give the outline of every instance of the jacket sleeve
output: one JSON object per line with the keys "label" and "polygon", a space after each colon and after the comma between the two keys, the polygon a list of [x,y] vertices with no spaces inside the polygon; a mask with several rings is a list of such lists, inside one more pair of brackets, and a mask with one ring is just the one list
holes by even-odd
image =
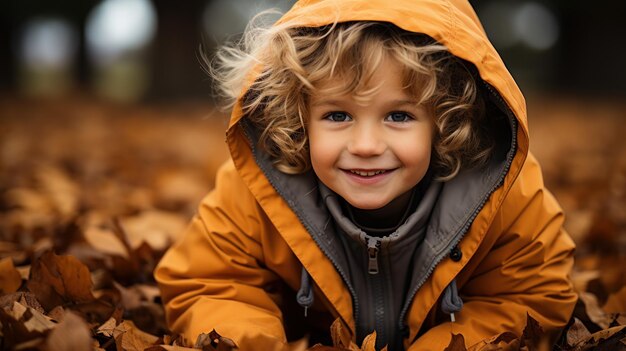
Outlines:
{"label": "jacket sleeve", "polygon": [[236,172],[232,163],[228,163],[218,171],[215,188],[202,202],[196,215],[179,241],[168,250],[155,270],[155,277],[160,287],[168,324],[171,330],[184,336],[187,342],[193,345],[198,335],[215,329],[220,335],[233,339],[240,349],[282,350],[286,341],[281,313],[274,299],[263,287],[277,280],[276,274],[265,268],[260,233],[264,230],[261,210]]}
{"label": "jacket sleeve", "polygon": [[474,268],[470,276],[460,289],[460,294],[464,301],[464,306],[456,316],[456,322],[447,322],[437,325],[418,338],[408,350],[442,350],[449,344],[452,334],[463,334],[467,347],[508,330],[520,335],[526,324],[527,314],[536,319],[546,332],[553,334],[567,323],[573,311],[577,296],[568,277],[573,264],[574,243],[562,227],[563,215],[558,203],[544,187],[540,168],[533,156],[529,155],[521,173],[500,208],[486,237],[497,236],[489,251],[478,256],[478,262],[473,262],[474,256],[467,265]]}

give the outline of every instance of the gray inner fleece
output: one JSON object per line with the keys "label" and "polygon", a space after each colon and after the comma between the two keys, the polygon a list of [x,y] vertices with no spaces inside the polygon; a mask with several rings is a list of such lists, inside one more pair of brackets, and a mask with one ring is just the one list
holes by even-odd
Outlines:
{"label": "gray inner fleece", "polygon": [[[402,299],[400,312],[384,314],[393,316],[388,323],[396,324],[390,340],[400,340],[397,335],[406,329],[405,318],[410,304],[418,289],[427,279],[439,262],[458,244],[489,197],[501,184],[509,168],[516,151],[517,120],[494,89],[485,84],[489,102],[488,111],[490,123],[497,124],[496,148],[489,162],[482,167],[464,170],[450,181],[432,186],[427,191],[429,197],[422,201],[434,201],[426,226],[412,234],[423,237],[420,241],[413,237],[414,246],[400,253],[390,256],[393,262],[383,265],[383,269],[388,270],[393,266],[394,274],[384,274],[391,280],[385,283],[406,293],[393,298]],[[354,313],[357,326],[374,314],[368,301],[373,292],[363,288],[368,279],[367,268],[362,258],[358,253],[363,247],[357,248],[358,243],[353,240],[346,241],[344,231],[352,237],[363,235],[355,230],[338,230],[344,221],[337,222],[330,212],[334,201],[324,201],[325,193],[318,187],[318,179],[312,171],[296,175],[287,175],[275,169],[267,154],[255,145],[260,132],[245,118],[240,122],[250,141],[250,145],[257,163],[279,195],[283,197],[317,244],[337,269],[352,297]],[[391,235],[383,239],[383,247],[397,246],[400,251],[404,242],[409,235]],[[421,226],[407,222],[421,216],[408,217],[405,228]],[[396,274],[400,266],[411,267],[407,276],[400,271]],[[363,337],[367,330],[357,330],[357,337]],[[403,347],[390,344],[394,351]],[[362,267],[361,271],[355,273],[355,267]],[[437,197],[431,200],[430,195]]]}
{"label": "gray inner fleece", "polygon": [[[351,221],[341,210],[339,196],[320,183],[320,192],[336,224],[335,231],[345,235],[340,235],[348,260],[350,281],[358,295],[357,299],[361,302],[361,310],[356,320],[357,330],[357,337],[359,341],[373,331],[377,330],[377,348],[381,348],[389,342],[396,341],[399,345],[389,345],[390,349],[397,349],[401,344],[402,337],[397,322],[403,307],[412,266],[413,254],[424,237],[427,223],[442,186],[440,182],[433,181],[423,196],[415,211],[390,235],[380,238],[369,235]],[[369,257],[367,243],[380,241],[380,247],[377,257],[379,272],[375,274],[368,273]]]}

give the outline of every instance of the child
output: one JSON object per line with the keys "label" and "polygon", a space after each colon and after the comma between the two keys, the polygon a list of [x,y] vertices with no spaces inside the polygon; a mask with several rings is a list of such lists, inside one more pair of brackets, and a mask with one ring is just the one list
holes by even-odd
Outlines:
{"label": "child", "polygon": [[520,335],[529,313],[549,333],[567,324],[577,298],[567,277],[572,264],[573,242],[562,229],[563,215],[554,198],[544,187],[538,163],[530,153],[524,98],[487,38],[470,4],[463,0],[301,0],[269,30],[248,30],[243,51],[226,47],[214,72],[234,104],[227,137],[232,160],[219,170],[215,189],[205,198],[182,240],[167,252],[156,271],[170,327],[193,342],[198,334],[212,330],[234,340],[242,350],[284,350],[287,341],[308,334],[312,342],[328,342],[329,326],[338,317],[357,344],[375,329],[378,349],[388,344],[389,350],[442,350],[450,341],[452,333],[463,335],[467,346],[509,330]]}

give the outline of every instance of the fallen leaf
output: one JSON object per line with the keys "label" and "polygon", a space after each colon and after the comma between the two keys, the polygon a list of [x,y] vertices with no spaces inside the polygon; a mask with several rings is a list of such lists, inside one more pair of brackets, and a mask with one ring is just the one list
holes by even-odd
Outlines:
{"label": "fallen leaf", "polygon": [[117,325],[115,318],[111,317],[97,329],[96,334],[101,334],[107,337],[112,337],[115,329]]}
{"label": "fallen leaf", "polygon": [[582,350],[606,351],[623,350],[624,348],[621,340],[626,337],[626,326],[619,326],[599,331],[591,335],[588,341],[577,346],[576,350]]}
{"label": "fallen leaf", "polygon": [[80,200],[79,188],[75,181],[71,179],[65,171],[55,165],[50,165],[41,167],[35,171],[35,175],[40,191],[46,195],[46,197],[54,209],[63,219],[70,218],[77,212]]}
{"label": "fallen leaf", "polygon": [[591,336],[591,334],[584,325],[578,318],[575,318],[573,323],[567,331],[566,338],[566,342],[569,347],[573,347],[582,342],[588,340]]}
{"label": "fallen leaf", "polygon": [[374,330],[372,333],[368,335],[364,338],[361,346],[361,350],[364,351],[376,351],[376,333]]}
{"label": "fallen leaf", "polygon": [[45,312],[43,308],[39,303],[33,293],[27,292],[17,292],[0,296],[0,308],[3,308],[9,310],[13,307],[14,302],[18,302],[26,307],[30,307],[42,313]]}
{"label": "fallen leaf", "polygon": [[466,351],[465,341],[463,335],[461,334],[451,334],[451,339],[449,345],[443,350],[446,351]]}
{"label": "fallen leaf", "polygon": [[621,313],[626,314],[626,286],[623,286],[620,290],[611,294],[610,293],[606,303],[602,307],[603,310],[609,313]]}
{"label": "fallen leaf", "polygon": [[125,247],[116,236],[112,229],[104,228],[99,225],[91,225],[84,229],[83,230],[83,235],[88,244],[100,252],[109,255],[118,255],[125,258],[128,258],[128,253]]}
{"label": "fallen leaf", "polygon": [[10,258],[5,258],[0,260],[0,294],[12,293],[17,291],[21,285],[22,281],[22,278],[19,272],[15,268],[13,264],[13,260]]}
{"label": "fallen leaf", "polygon": [[488,351],[492,350],[505,351],[518,351],[520,348],[520,338],[512,332],[508,331],[498,335],[484,340],[474,345],[467,350],[470,351]]}
{"label": "fallen leaf", "polygon": [[333,341],[333,346],[339,348],[357,351],[361,349],[352,341],[352,337],[349,331],[349,329],[344,326],[342,320],[338,317],[332,324],[330,328],[331,332],[331,337]]}
{"label": "fallen leaf", "polygon": [[3,337],[2,345],[4,349],[17,349],[18,345],[35,340],[37,340],[37,346],[43,339],[39,340],[55,325],[51,320],[47,319],[37,311],[31,308],[25,306],[15,301],[10,308],[0,308],[0,318],[1,334]]}
{"label": "fallen leaf", "polygon": [[91,350],[93,344],[89,328],[83,319],[71,312],[66,312],[61,323],[53,329],[47,337],[46,344],[49,350],[60,351],[70,351]]}
{"label": "fallen leaf", "polygon": [[33,332],[39,332],[43,333],[55,327],[56,323],[52,319],[40,312],[32,308],[24,306],[21,303],[15,302],[12,309],[13,317],[22,322],[28,331]]}
{"label": "fallen leaf", "polygon": [[145,349],[144,351],[191,351],[195,350],[197,351],[199,349],[179,346],[177,345],[154,345],[156,346],[151,346]]}
{"label": "fallen leaf", "polygon": [[67,303],[79,303],[92,301],[95,299],[91,291],[91,282],[89,269],[82,263],[72,256],[57,256],[51,251],[47,251],[38,259],[36,259],[31,268],[31,276],[27,285],[29,290],[34,293],[41,304],[48,311],[59,305],[63,305]]}
{"label": "fallen leaf", "polygon": [[228,351],[237,350],[238,348],[234,342],[230,339],[222,336],[213,329],[210,333],[203,333],[199,335],[194,346],[195,348],[200,349],[204,351]]}
{"label": "fallen leaf", "polygon": [[147,348],[156,344],[159,338],[153,335],[144,332],[139,329],[130,321],[124,321],[114,329],[113,334],[116,344],[118,350],[129,351],[142,351]]}
{"label": "fallen leaf", "polygon": [[584,304],[586,313],[590,320],[597,325],[602,329],[607,329],[611,321],[610,316],[600,308],[596,296],[590,293],[586,292],[579,292],[579,298]]}
{"label": "fallen leaf", "polygon": [[161,251],[166,249],[186,226],[188,220],[178,214],[162,211],[153,210],[142,212],[136,216],[121,218],[120,223],[126,232],[129,243],[132,248],[136,249],[144,242],[154,249]]}
{"label": "fallen leaf", "polygon": [[530,349],[535,350],[540,349],[542,344],[544,343],[544,333],[543,329],[536,320],[527,313],[527,322],[522,334],[521,343],[520,347],[526,346]]}
{"label": "fallen leaf", "polygon": [[47,315],[53,320],[57,322],[62,322],[64,317],[67,312],[65,310],[62,306],[57,306],[51,310]]}

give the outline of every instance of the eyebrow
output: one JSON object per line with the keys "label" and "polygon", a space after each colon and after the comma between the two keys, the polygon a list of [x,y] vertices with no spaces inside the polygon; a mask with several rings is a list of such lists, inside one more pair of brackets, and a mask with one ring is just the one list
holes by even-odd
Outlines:
{"label": "eyebrow", "polygon": [[[389,102],[388,101],[388,105],[393,106],[403,106],[405,105],[416,106],[418,105],[418,101],[414,100],[402,99],[396,99],[398,100],[393,100]],[[330,99],[326,100],[322,100],[314,103],[312,106],[341,106],[342,104],[340,100],[337,100]]]}

